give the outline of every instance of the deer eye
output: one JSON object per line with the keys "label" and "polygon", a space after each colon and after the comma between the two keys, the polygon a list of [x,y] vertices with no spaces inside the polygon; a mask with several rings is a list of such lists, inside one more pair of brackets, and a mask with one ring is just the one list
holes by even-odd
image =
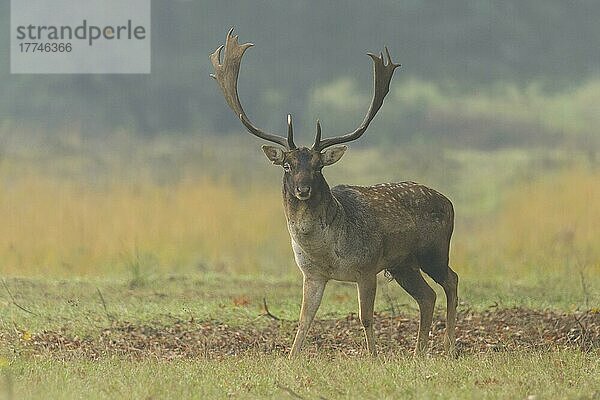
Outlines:
{"label": "deer eye", "polygon": [[289,172],[291,171],[291,167],[289,163],[285,163],[283,166],[285,172]]}

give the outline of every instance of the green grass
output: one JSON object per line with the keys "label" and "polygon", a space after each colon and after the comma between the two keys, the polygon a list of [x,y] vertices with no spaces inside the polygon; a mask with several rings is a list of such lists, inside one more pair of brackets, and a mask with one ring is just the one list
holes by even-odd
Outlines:
{"label": "green grass", "polygon": [[[240,356],[203,357],[168,361],[147,357],[137,358],[106,356],[93,360],[76,357],[67,361],[52,353],[32,354],[24,344],[0,341],[4,346],[0,356],[0,397],[22,399],[132,398],[137,399],[181,398],[386,398],[423,398],[524,399],[528,396],[539,398],[597,398],[600,394],[600,367],[598,351],[587,353],[571,350],[468,354],[454,360],[439,355],[415,360],[405,352],[384,355],[376,359],[360,356],[350,357],[330,352],[289,361],[279,354],[247,353]],[[156,325],[176,319],[216,320],[233,325],[253,325],[260,330],[263,297],[267,298],[271,313],[294,321],[298,316],[301,294],[300,274],[287,273],[281,277],[235,276],[213,273],[197,275],[137,276],[108,279],[95,278],[56,280],[39,278],[7,279],[6,283],[17,304],[31,312],[26,312],[17,307],[5,290],[0,295],[0,328],[1,332],[21,331],[35,334],[44,330],[65,330],[72,335],[95,336],[113,320]],[[503,308],[518,305],[536,308],[569,309],[584,302],[582,290],[560,290],[558,283],[548,291],[547,282],[501,282],[497,276],[477,278],[468,276],[461,281],[461,308],[484,309],[496,304]],[[356,311],[356,292],[352,284],[332,283],[328,288],[318,318],[337,318]],[[417,318],[415,303],[394,283],[381,278],[376,307],[378,311],[389,311],[390,297],[399,311]],[[444,309],[443,295],[438,291],[438,313]],[[598,294],[594,291],[593,304],[598,304]]]}
{"label": "green grass", "polygon": [[600,396],[600,365],[597,354],[586,354],[574,351],[560,352],[508,354],[491,353],[465,357],[455,360],[443,358],[415,359],[405,356],[378,359],[362,358],[347,359],[316,357],[289,361],[281,357],[257,354],[216,360],[204,359],[168,362],[155,360],[131,361],[116,358],[97,361],[80,360],[61,362],[45,359],[18,360],[3,368],[4,385],[10,385],[14,398],[25,399],[71,398],[100,399],[128,398],[134,399],[191,398],[201,399],[210,398],[357,398],[378,399],[382,398],[499,399],[544,399],[563,398],[592,399]]}
{"label": "green grass", "polygon": [[[301,275],[289,273],[281,277],[235,276],[213,273],[204,273],[196,275],[149,276],[114,279],[93,278],[61,280],[43,279],[7,279],[6,282],[17,303],[34,313],[27,313],[16,307],[4,289],[0,290],[0,330],[9,331],[15,326],[33,332],[66,326],[85,335],[97,331],[97,327],[111,318],[133,322],[152,322],[174,319],[218,320],[232,325],[252,323],[262,311],[262,299],[266,298],[271,312],[284,319],[296,320],[299,313],[301,298]],[[587,292],[582,289],[577,275],[570,280],[565,276],[556,276],[550,281],[544,278],[518,281],[503,281],[496,275],[484,277],[468,276],[461,278],[459,293],[461,309],[484,310],[492,306],[506,308],[521,306],[537,309],[555,309],[567,311],[600,303],[600,284],[597,276],[589,280]],[[330,318],[342,317],[357,310],[356,289],[354,284],[333,282],[328,285],[318,316]],[[409,314],[417,315],[417,304],[396,283],[381,276],[376,301],[376,311],[389,311],[391,307]],[[439,313],[445,310],[444,293],[435,283],[430,283],[437,291]]]}

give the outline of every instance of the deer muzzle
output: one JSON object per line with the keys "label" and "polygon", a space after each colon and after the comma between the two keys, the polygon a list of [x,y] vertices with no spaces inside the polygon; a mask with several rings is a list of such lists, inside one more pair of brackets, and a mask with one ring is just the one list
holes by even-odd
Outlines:
{"label": "deer muzzle", "polygon": [[310,186],[300,185],[302,186],[297,186],[295,190],[295,196],[300,200],[307,200],[310,198],[311,192],[311,188]]}

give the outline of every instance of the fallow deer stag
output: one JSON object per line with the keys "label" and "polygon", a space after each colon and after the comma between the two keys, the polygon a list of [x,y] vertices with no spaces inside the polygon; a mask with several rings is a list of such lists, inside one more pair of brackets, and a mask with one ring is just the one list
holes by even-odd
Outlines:
{"label": "fallow deer stag", "polygon": [[[262,149],[270,162],[283,168],[283,204],[295,260],[303,275],[303,296],[299,324],[289,357],[298,355],[320,303],[328,280],[357,282],[359,303],[359,317],[365,333],[367,349],[372,355],[376,354],[373,327],[374,304],[378,273],[385,270],[417,301],[420,312],[420,322],[415,354],[422,354],[427,348],[436,295],[421,274],[421,270],[443,287],[447,300],[447,322],[444,342],[447,352],[454,351],[458,277],[448,264],[450,242],[454,221],[453,205],[446,197],[434,190],[414,182],[386,183],[365,187],[344,185],[329,187],[322,173],[323,167],[336,163],[346,151],[346,146],[332,146],[356,140],[364,133],[383,103],[394,71],[399,65],[392,62],[388,49],[378,56],[370,53],[374,68],[374,95],[364,120],[355,131],[339,136],[321,139],[321,125],[317,120],[315,141],[311,148],[295,146],[291,116],[287,116],[288,138],[260,130],[250,121],[243,109],[238,96],[237,83],[242,56],[253,43],[239,44],[232,28],[228,34],[225,45],[220,46],[210,57],[214,70],[212,77],[216,79],[228,104],[251,134],[274,143],[279,146],[262,145]],[[224,47],[225,53],[221,62],[221,53]]]}

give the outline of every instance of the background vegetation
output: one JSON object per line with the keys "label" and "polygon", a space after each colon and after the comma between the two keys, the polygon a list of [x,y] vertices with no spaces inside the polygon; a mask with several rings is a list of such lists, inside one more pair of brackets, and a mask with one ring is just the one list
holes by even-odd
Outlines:
{"label": "background vegetation", "polygon": [[[370,135],[368,143],[409,143],[431,139],[455,146],[507,146],[545,143],[552,147],[568,133],[571,140],[596,140],[600,56],[596,45],[600,40],[600,28],[597,23],[600,5],[593,0],[582,0],[574,4],[558,0],[520,2],[515,0],[501,2],[456,0],[451,2],[381,1],[375,6],[359,1],[333,1],[316,5],[311,1],[282,2],[272,1],[234,2],[177,0],[152,2],[152,74],[144,76],[95,75],[9,76],[8,56],[0,64],[0,116],[11,121],[13,129],[23,124],[51,132],[74,128],[89,136],[123,129],[150,136],[172,132],[187,134],[239,132],[238,123],[225,106],[213,81],[207,77],[211,71],[207,56],[223,41],[229,26],[235,26],[242,40],[257,43],[245,58],[240,87],[248,112],[259,125],[272,130],[283,129],[287,112],[295,115],[299,132],[314,133],[314,119],[321,118],[326,134],[353,128],[364,115],[371,89],[370,61],[364,54],[368,51],[378,52],[385,44],[403,65],[394,78],[393,94],[377,121],[377,134]],[[0,0],[0,25],[9,27],[9,0]],[[0,41],[0,53],[7,54],[9,40]]]}
{"label": "background vegetation", "polygon": [[[0,202],[1,236],[0,258],[5,274],[17,276],[127,275],[135,267],[148,273],[217,271],[238,274],[283,274],[296,276],[279,193],[280,169],[269,165],[251,138],[241,136],[236,140],[158,137],[153,139],[113,136],[105,143],[75,135],[41,139],[37,145],[14,146],[2,160],[0,180],[4,188]],[[456,204],[457,228],[453,243],[453,264],[460,273],[478,276],[482,273],[545,280],[555,272],[562,283],[572,280],[576,289],[582,273],[591,280],[600,277],[600,249],[597,245],[600,191],[598,166],[591,161],[584,150],[577,152],[507,149],[488,151],[458,150],[440,151],[418,146],[409,153],[401,148],[377,149],[352,149],[340,165],[329,169],[327,175],[333,184],[350,181],[360,184],[406,178],[428,183],[446,193]]]}

